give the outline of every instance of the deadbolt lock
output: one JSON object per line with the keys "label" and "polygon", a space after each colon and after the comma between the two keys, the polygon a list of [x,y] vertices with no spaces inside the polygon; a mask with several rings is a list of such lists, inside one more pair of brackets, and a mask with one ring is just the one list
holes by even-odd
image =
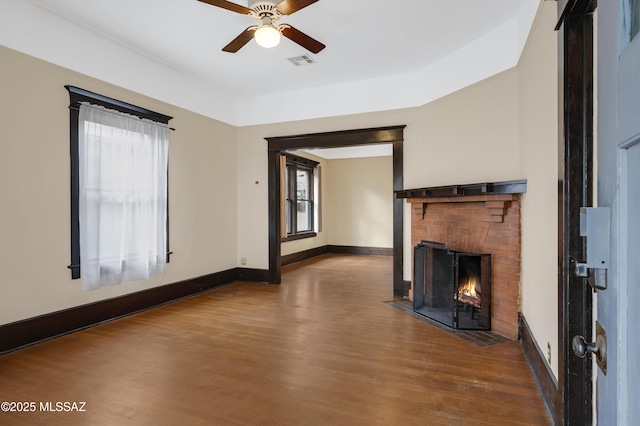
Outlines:
{"label": "deadbolt lock", "polygon": [[610,267],[610,219],[611,213],[609,207],[582,207],[580,210],[580,235],[586,238],[587,247],[586,252],[586,262],[582,263],[577,263],[575,272],[577,276],[587,278],[587,283],[595,290],[606,290],[607,286],[607,271]]}

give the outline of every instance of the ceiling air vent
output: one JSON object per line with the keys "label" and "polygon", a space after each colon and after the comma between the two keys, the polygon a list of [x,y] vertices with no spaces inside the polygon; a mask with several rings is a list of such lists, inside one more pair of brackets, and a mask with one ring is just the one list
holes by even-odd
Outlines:
{"label": "ceiling air vent", "polygon": [[302,55],[300,56],[292,57],[287,59],[295,66],[300,66],[309,65],[315,63],[315,62],[310,56],[306,55]]}

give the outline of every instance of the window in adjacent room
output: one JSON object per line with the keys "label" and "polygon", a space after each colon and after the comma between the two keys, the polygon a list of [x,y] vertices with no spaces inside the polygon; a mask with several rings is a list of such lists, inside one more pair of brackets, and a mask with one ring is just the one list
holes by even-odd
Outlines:
{"label": "window in adjacent room", "polygon": [[621,43],[621,48],[625,48],[640,32],[640,0],[624,0],[622,3],[622,23],[623,31]]}
{"label": "window in adjacent room", "polygon": [[640,0],[630,0],[630,12],[629,10],[630,18],[630,39],[632,40],[640,31]]}
{"label": "window in adjacent room", "polygon": [[286,154],[286,169],[284,186],[285,196],[285,219],[286,239],[297,239],[301,238],[312,237],[316,235],[316,229],[314,229],[315,219],[314,189],[315,183],[314,176],[314,172],[319,163],[309,159],[290,154]]}
{"label": "window in adjacent room", "polygon": [[170,117],[67,85],[71,100],[71,216],[72,278],[82,278],[84,290],[92,290],[103,286],[144,279],[164,272],[168,257],[168,123]]}

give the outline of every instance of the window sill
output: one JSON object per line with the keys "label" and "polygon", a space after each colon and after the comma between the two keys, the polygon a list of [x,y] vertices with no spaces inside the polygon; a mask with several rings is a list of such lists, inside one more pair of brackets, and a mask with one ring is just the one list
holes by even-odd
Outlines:
{"label": "window sill", "polygon": [[293,235],[290,235],[285,238],[281,238],[281,242],[286,242],[315,237],[317,236],[317,232],[306,232],[304,233],[297,234]]}

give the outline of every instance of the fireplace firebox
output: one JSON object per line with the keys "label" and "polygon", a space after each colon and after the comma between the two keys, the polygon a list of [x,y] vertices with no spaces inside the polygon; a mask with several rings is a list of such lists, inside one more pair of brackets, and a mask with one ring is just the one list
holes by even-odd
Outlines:
{"label": "fireplace firebox", "polygon": [[478,330],[491,330],[491,255],[460,252],[451,250],[443,243],[423,240],[414,247],[414,311],[455,329]]}

